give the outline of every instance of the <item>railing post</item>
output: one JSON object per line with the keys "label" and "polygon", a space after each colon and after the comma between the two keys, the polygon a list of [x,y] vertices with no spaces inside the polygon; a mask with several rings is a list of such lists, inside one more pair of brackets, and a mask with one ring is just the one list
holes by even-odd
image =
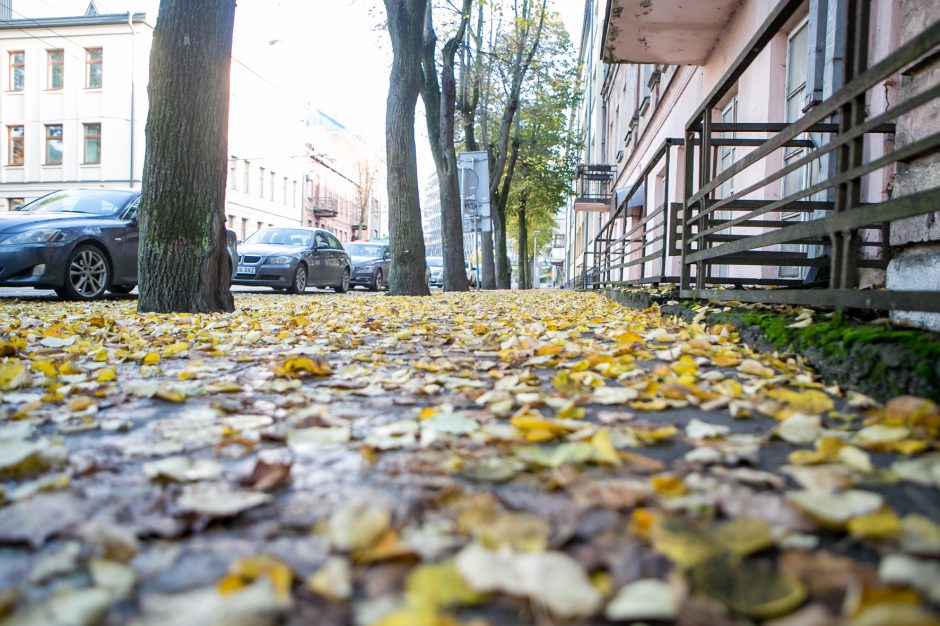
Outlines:
{"label": "railing post", "polygon": [[690,267],[686,261],[686,257],[690,251],[691,221],[692,209],[688,199],[693,196],[694,182],[694,170],[695,158],[694,149],[695,131],[689,128],[685,134],[684,153],[685,161],[683,206],[682,211],[680,272],[680,290],[687,290],[691,288],[691,280]]}
{"label": "railing post", "polygon": [[[843,84],[848,84],[868,68],[868,46],[870,19],[870,0],[859,0],[847,3],[847,20]],[[852,230],[832,235],[832,260],[830,287],[843,289],[854,288],[858,285],[858,272],[857,263],[860,246],[857,235]],[[865,93],[864,91],[840,108],[839,123],[840,135],[865,122]],[[864,133],[840,147],[837,159],[837,172],[841,174],[862,164],[864,155]],[[856,178],[842,183],[838,186],[835,204],[835,212],[843,212],[857,208],[861,202],[861,178]]]}
{"label": "railing post", "polygon": [[671,212],[670,194],[670,156],[673,145],[667,142],[665,149],[665,168],[662,225],[662,239],[660,247],[661,253],[660,263],[659,282],[655,283],[658,287],[666,277],[667,265],[667,258],[670,228],[669,216]]}

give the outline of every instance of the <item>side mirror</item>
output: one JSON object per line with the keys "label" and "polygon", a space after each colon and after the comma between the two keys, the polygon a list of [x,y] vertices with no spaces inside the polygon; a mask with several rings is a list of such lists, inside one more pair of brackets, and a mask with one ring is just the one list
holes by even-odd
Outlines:
{"label": "side mirror", "polygon": [[316,244],[315,248],[316,250],[329,249],[329,244],[326,242],[321,242],[317,244]]}

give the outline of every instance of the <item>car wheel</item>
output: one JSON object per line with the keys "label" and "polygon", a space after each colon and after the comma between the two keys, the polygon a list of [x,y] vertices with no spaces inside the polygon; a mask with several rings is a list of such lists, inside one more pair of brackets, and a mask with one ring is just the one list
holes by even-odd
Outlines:
{"label": "car wheel", "polygon": [[112,285],[107,290],[114,294],[123,295],[129,294],[137,285],[132,284],[130,285]]}
{"label": "car wheel", "polygon": [[383,280],[383,274],[381,268],[378,268],[375,273],[373,282],[370,288],[371,291],[377,291],[381,288]]}
{"label": "car wheel", "polygon": [[293,294],[299,294],[305,292],[307,285],[307,269],[305,263],[299,263],[296,268],[293,275],[290,288],[287,290]]}
{"label": "car wheel", "polygon": [[66,272],[65,281],[61,289],[56,290],[61,297],[72,300],[93,300],[101,297],[109,286],[111,275],[109,263],[104,253],[97,247],[90,245],[80,245],[69,255],[66,265]]}
{"label": "car wheel", "polygon": [[335,293],[346,293],[349,289],[350,271],[347,267],[344,272],[342,280],[340,284],[334,287]]}

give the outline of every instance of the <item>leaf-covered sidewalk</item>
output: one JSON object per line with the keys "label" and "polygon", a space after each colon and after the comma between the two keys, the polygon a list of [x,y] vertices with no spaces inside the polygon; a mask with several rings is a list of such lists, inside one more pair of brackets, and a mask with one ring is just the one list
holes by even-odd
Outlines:
{"label": "leaf-covered sidewalk", "polygon": [[931,402],[907,396],[884,404],[820,383],[799,359],[751,352],[727,325],[708,328],[618,306],[595,294],[537,291],[453,294],[411,299],[374,295],[238,295],[236,313],[227,316],[137,315],[133,299],[90,304],[8,300],[0,303],[0,601],[0,624],[288,624],[407,626],[582,624],[660,620],[690,625],[746,624],[763,620],[804,626],[934,624],[940,596],[940,454],[936,450],[940,411]]}

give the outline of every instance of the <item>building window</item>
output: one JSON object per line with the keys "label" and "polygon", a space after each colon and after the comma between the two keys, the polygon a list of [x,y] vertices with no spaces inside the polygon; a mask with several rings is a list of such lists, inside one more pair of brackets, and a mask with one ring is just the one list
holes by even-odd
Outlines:
{"label": "building window", "polygon": [[101,160],[101,123],[90,123],[88,124],[83,124],[84,132],[84,164],[100,164]]}
{"label": "building window", "polygon": [[295,179],[293,182],[293,194],[292,196],[293,200],[294,208],[298,208],[299,206],[298,183]]}
{"label": "building window", "polygon": [[259,221],[257,222],[256,223],[256,231],[259,231],[263,229],[265,227],[264,226],[263,222]]}
{"label": "building window", "polygon": [[[805,20],[793,30],[788,37],[786,77],[786,90],[785,121],[789,123],[795,122],[801,117],[807,88],[808,44],[808,22]],[[808,164],[784,175],[782,194],[785,197],[802,190],[812,183]],[[778,276],[782,278],[802,278],[806,268],[795,266],[779,266]],[[804,156],[806,152],[805,148],[784,148],[784,167]],[[785,221],[801,221],[807,218],[807,214],[800,212],[783,212],[781,218]],[[806,252],[806,245],[789,243],[780,245],[781,252]],[[799,135],[797,139],[806,139],[808,135]]]}
{"label": "building window", "polygon": [[248,219],[243,217],[241,220],[241,235],[240,239],[242,240],[246,239],[247,235],[247,231]]}
{"label": "building window", "polygon": [[243,190],[245,193],[249,193],[250,179],[250,162],[247,160],[244,161],[243,183],[244,187]]}
{"label": "building window", "polygon": [[228,228],[234,230],[235,226],[235,216],[231,215],[227,215],[227,224]]}
{"label": "building window", "polygon": [[97,88],[101,88],[103,83],[103,48],[86,48],[86,88],[92,89]]}
{"label": "building window", "polygon": [[230,161],[229,178],[229,185],[230,189],[235,190],[237,189],[236,181],[237,173],[237,159],[233,157]]}
{"label": "building window", "polygon": [[274,171],[271,171],[269,178],[269,198],[272,202],[275,201],[275,185],[276,175]]}
{"label": "building window", "polygon": [[25,84],[25,51],[11,51],[9,54],[10,76],[9,81],[9,91],[23,91]]}
{"label": "building window", "polygon": [[46,125],[46,140],[45,165],[61,165],[63,158],[63,129],[62,125]]}
{"label": "building window", "polygon": [[282,203],[282,204],[286,206],[290,206],[290,203],[288,193],[288,179],[285,175],[283,178]]}
{"label": "building window", "polygon": [[24,125],[8,126],[8,165],[15,165],[20,166],[24,164]]}
{"label": "building window", "polygon": [[259,169],[259,187],[258,191],[261,198],[264,198],[265,176],[265,168],[261,167]]}
{"label": "building window", "polygon": [[62,90],[64,83],[64,50],[47,50],[47,89],[52,90]]}
{"label": "building window", "polygon": [[8,198],[8,207],[10,211],[16,210],[25,204],[25,198]]}

